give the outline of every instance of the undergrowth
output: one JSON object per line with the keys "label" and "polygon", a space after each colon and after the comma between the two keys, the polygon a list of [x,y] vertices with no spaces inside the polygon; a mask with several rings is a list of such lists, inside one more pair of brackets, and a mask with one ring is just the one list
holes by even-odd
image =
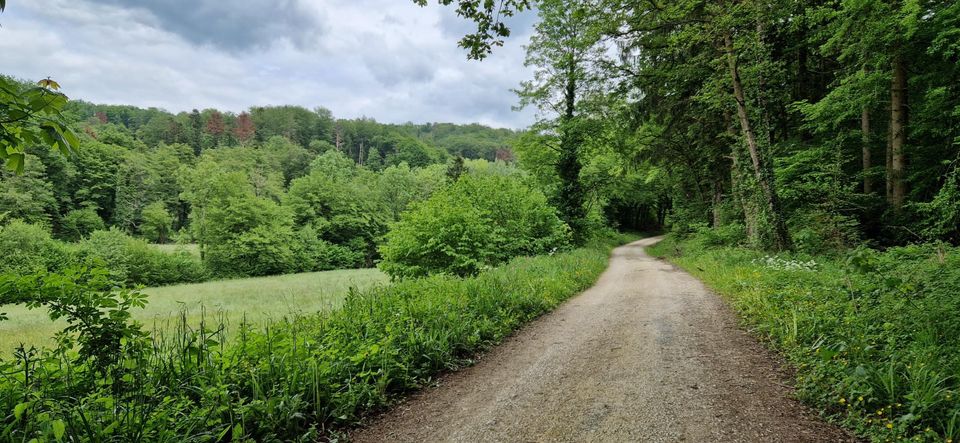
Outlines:
{"label": "undergrowth", "polygon": [[[367,414],[383,408],[403,394],[429,383],[440,373],[471,363],[471,359],[526,323],[591,285],[605,268],[610,248],[628,239],[622,238],[551,256],[520,258],[471,278],[440,276],[405,281],[361,292],[352,291],[340,310],[278,322],[258,331],[243,325],[236,341],[226,341],[221,322],[213,321],[192,329],[184,320],[174,332],[147,337],[138,333],[124,334],[110,355],[85,358],[91,349],[36,350],[20,348],[13,359],[0,360],[0,441],[185,441],[315,441],[357,423]],[[72,291],[108,315],[125,310],[112,305],[119,295],[99,285],[91,293],[81,280]],[[17,285],[8,281],[5,294],[10,297]],[[95,311],[86,311],[87,318],[104,321]],[[20,288],[32,288],[33,280]]]}
{"label": "undergrowth", "polygon": [[754,331],[785,355],[797,369],[797,395],[859,434],[876,441],[960,441],[960,250],[942,245],[918,245],[894,248],[881,252],[864,248],[832,255],[781,254],[773,256],[751,250],[703,241],[695,236],[681,241],[670,235],[651,251],[683,267],[726,297]]}

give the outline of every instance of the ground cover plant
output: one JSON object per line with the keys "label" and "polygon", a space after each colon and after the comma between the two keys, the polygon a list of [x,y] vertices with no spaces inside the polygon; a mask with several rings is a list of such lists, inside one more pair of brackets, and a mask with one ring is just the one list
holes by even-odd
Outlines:
{"label": "ground cover plant", "polygon": [[[548,256],[517,258],[500,267],[466,278],[438,275],[350,293],[340,309],[279,322],[260,329],[243,328],[235,340],[228,340],[219,324],[181,325],[173,334],[148,337],[126,326],[111,329],[115,348],[103,356],[83,340],[76,349],[68,336],[60,336],[61,346],[54,350],[19,349],[12,358],[0,360],[0,440],[188,441],[310,441],[355,422],[366,413],[382,408],[401,394],[430,382],[438,373],[469,363],[472,356],[503,339],[515,329],[590,285],[605,267],[611,246],[626,241],[622,238]],[[99,309],[83,311],[84,321],[75,322],[76,314],[62,313],[84,338],[89,324],[106,325],[127,317],[139,298],[138,294],[102,284],[103,271],[69,271],[64,274],[39,274],[28,277],[6,276],[0,283],[2,301],[31,298],[43,306],[67,294]]]}
{"label": "ground cover plant", "polygon": [[753,330],[786,356],[797,370],[798,395],[844,425],[876,441],[960,441],[960,293],[960,249],[939,244],[916,245],[892,248],[882,252],[864,248],[831,255],[771,254],[717,242],[717,236],[703,233],[682,239],[672,235],[651,250],[679,265],[725,296]]}

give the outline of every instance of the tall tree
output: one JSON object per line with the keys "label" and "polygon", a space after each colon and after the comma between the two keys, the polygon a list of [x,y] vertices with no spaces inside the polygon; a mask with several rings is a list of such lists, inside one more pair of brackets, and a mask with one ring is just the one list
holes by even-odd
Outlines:
{"label": "tall tree", "polygon": [[585,192],[580,180],[582,165],[580,150],[584,140],[586,123],[581,117],[583,103],[599,81],[596,76],[596,65],[602,56],[593,2],[539,1],[538,8],[539,21],[527,50],[525,65],[534,67],[534,79],[522,83],[518,92],[521,108],[533,104],[545,115],[536,125],[540,130],[557,135],[559,141],[556,171],[559,178],[559,188],[555,199],[562,218],[574,231],[575,241],[583,241],[585,233]]}

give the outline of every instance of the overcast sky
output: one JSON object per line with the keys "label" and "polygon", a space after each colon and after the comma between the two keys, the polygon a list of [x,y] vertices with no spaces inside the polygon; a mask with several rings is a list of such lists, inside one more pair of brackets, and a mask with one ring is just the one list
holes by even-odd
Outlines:
{"label": "overcast sky", "polygon": [[174,112],[206,107],[238,112],[255,105],[297,104],[311,108],[322,105],[343,119],[364,116],[383,122],[477,122],[495,126],[520,128],[532,123],[533,111],[511,112],[516,99],[510,90],[530,75],[523,65],[523,45],[527,43],[535,16],[528,13],[512,20],[513,36],[486,61],[468,61],[456,42],[472,25],[455,16],[453,10],[432,4],[422,9],[409,0],[9,0],[0,20],[0,73],[33,80],[51,76],[70,97],[94,102],[159,107]]}

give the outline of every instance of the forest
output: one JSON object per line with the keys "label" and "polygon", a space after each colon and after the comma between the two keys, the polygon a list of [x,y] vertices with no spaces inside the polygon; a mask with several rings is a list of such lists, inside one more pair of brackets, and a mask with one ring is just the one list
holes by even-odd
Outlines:
{"label": "forest", "polygon": [[[62,110],[64,122],[75,130],[82,148],[70,158],[42,148],[27,148],[23,171],[2,171],[0,209],[6,224],[0,231],[6,257],[1,269],[25,274],[38,269],[58,271],[72,265],[100,260],[127,283],[152,285],[200,281],[215,277],[253,276],[372,266],[379,257],[378,241],[411,203],[426,199],[447,180],[448,163],[472,169],[512,159],[511,144],[517,133],[478,125],[427,124],[384,125],[369,119],[346,120],[333,118],[328,110],[285,106],[256,108],[236,115],[211,109],[175,115],[159,110],[71,101]],[[146,243],[198,244],[199,259],[190,254],[163,254]],[[28,83],[7,79],[11,88],[28,89]]]}
{"label": "forest", "polygon": [[[521,326],[590,286],[603,271],[611,249],[647,231],[666,235],[649,253],[678,265],[724,297],[752,332],[794,367],[797,397],[827,420],[871,441],[960,441],[960,78],[960,3],[943,0],[840,0],[832,1],[438,0],[476,28],[458,42],[473,63],[483,63],[511,38],[510,17],[524,12],[538,16],[523,62],[533,74],[516,88],[518,107],[537,110],[537,122],[522,131],[455,124],[382,124],[370,119],[337,119],[326,108],[255,107],[238,114],[210,109],[176,113],[67,99],[53,80],[28,81],[0,76],[0,156],[8,165],[0,175],[0,306],[17,303],[46,309],[71,323],[51,351],[21,346],[12,358],[0,359],[0,439],[164,441],[331,441],[443,372],[464,366]],[[165,341],[129,319],[129,311],[149,302],[137,286],[372,266],[391,276],[391,284],[349,294],[342,308],[257,329],[243,324],[240,340],[228,340],[221,329],[181,328],[179,338]],[[158,243],[196,245],[197,253],[160,251]]]}

